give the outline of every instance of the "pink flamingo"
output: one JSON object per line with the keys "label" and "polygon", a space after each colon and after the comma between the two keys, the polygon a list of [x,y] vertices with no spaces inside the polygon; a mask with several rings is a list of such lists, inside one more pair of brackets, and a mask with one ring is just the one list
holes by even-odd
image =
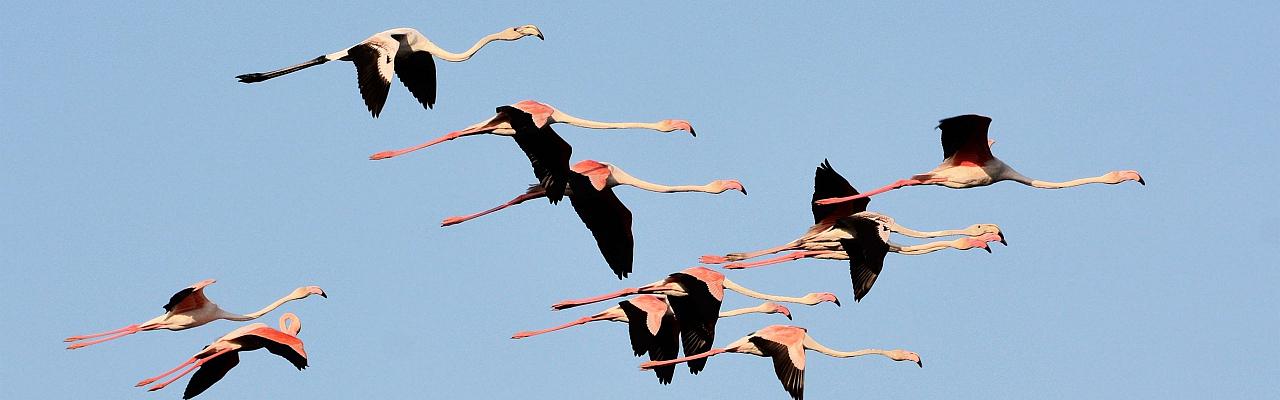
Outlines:
{"label": "pink flamingo", "polygon": [[[839,227],[838,221],[851,217],[875,220],[886,234],[883,238],[890,251],[910,255],[924,254],[947,248],[963,249],[980,248],[990,251],[986,243],[995,239],[1003,244],[1007,244],[999,227],[992,224],[976,224],[963,229],[935,231],[919,231],[900,225],[892,217],[865,210],[871,199],[866,198],[833,205],[811,205],[815,223],[800,237],[784,245],[753,252],[730,253],[724,256],[705,255],[700,258],[700,263],[717,264],[733,261],[740,261],[786,251],[795,251],[786,255],[758,262],[728,264],[724,268],[732,269],[747,268],[806,258],[836,259],[845,260],[849,259],[840,245],[841,240],[853,238],[852,232]],[[827,197],[857,195],[857,191],[846,179],[833,169],[828,161],[824,160],[815,170],[813,200],[822,199]],[[896,232],[910,237],[923,238],[963,235],[970,237],[949,241],[940,241],[911,246],[905,246],[889,243],[886,232]]]}
{"label": "pink flamingo", "polygon": [[729,264],[723,267],[729,269],[743,269],[775,264],[803,258],[814,258],[850,261],[850,270],[856,302],[860,301],[868,292],[882,270],[885,256],[890,252],[912,255],[923,254],[946,248],[966,249],[976,247],[982,248],[990,252],[987,242],[1002,240],[1001,236],[991,233],[948,241],[941,241],[913,246],[900,246],[889,242],[888,238],[890,230],[884,222],[876,218],[879,214],[863,212],[837,220],[830,234],[819,237],[805,244],[805,250],[774,258],[754,262]]}
{"label": "pink flamingo", "polygon": [[[700,353],[709,349],[714,338],[716,324],[725,289],[729,289],[754,298],[770,301],[813,305],[824,302],[831,302],[839,306],[839,299],[833,293],[811,293],[799,298],[770,295],[748,289],[731,281],[718,272],[702,267],[692,267],[673,274],[662,280],[636,288],[628,288],[607,294],[583,299],[562,301],[553,305],[553,309],[560,310],[636,294],[664,294],[681,326],[680,332],[685,355]],[[690,372],[696,374],[705,367],[705,361],[695,361],[689,363]]]}
{"label": "pink flamingo", "polygon": [[1076,179],[1064,182],[1051,182],[1032,179],[1022,175],[1006,164],[992,155],[990,145],[995,142],[988,139],[988,129],[992,119],[985,116],[969,114],[943,119],[938,126],[941,131],[944,159],[940,165],[931,171],[898,181],[884,187],[860,194],[815,200],[817,205],[831,205],[865,198],[901,187],[928,184],[945,186],[951,188],[966,188],[984,186],[1000,181],[1009,180],[1042,189],[1058,189],[1094,183],[1116,184],[1131,180],[1146,185],[1139,172],[1131,170],[1115,171],[1096,177]]}
{"label": "pink flamingo", "polygon": [[[611,307],[591,316],[581,318],[559,326],[540,330],[519,332],[513,335],[511,339],[520,339],[584,324],[595,321],[610,321],[628,323],[630,340],[635,356],[641,356],[648,352],[650,360],[668,360],[676,357],[679,349],[679,326],[672,310],[663,297],[648,295],[641,295],[619,302],[618,306]],[[790,311],[785,307],[772,302],[766,302],[754,307],[742,308],[719,313],[719,318],[723,318],[752,313],[779,313],[791,319]],[[674,373],[674,365],[654,369],[660,383],[665,385],[671,383]]]}
{"label": "pink flamingo", "polygon": [[167,304],[163,306],[165,313],[142,323],[129,325],[122,328],[95,334],[75,336],[64,339],[65,342],[74,342],[106,336],[105,338],[72,344],[66,349],[75,349],[115,339],[139,332],[162,329],[175,331],[193,328],[221,319],[236,321],[247,321],[259,318],[287,302],[305,298],[313,294],[328,297],[319,286],[309,286],[301,287],[261,309],[252,313],[243,315],[227,312],[205,297],[203,290],[207,286],[216,282],[212,279],[207,279],[179,291],[173,295]]}
{"label": "pink flamingo", "polygon": [[922,362],[918,354],[905,350],[890,350],[868,349],[848,352],[833,350],[817,342],[807,334],[807,330],[801,327],[780,325],[772,325],[751,333],[723,348],[711,349],[700,354],[664,361],[650,361],[641,364],[641,369],[654,369],[679,363],[699,361],[721,353],[740,353],[772,358],[776,374],[786,391],[796,400],[803,400],[805,364],[805,349],[813,350],[833,357],[844,358],[872,355],[880,355],[896,361],[912,361],[922,368]]}
{"label": "pink flamingo", "polygon": [[[717,194],[730,190],[746,191],[738,180],[717,180],[704,185],[667,186],[644,181],[634,177],[614,165],[590,160],[586,160],[572,166],[565,191],[579,217],[592,233],[600,250],[613,272],[621,279],[632,272],[634,241],[631,228],[633,215],[613,192],[612,187],[620,185],[627,185],[650,191],[662,193],[685,192],[700,192]],[[483,216],[529,200],[548,196],[546,189],[539,185],[531,185],[527,192],[497,207],[470,215],[446,218],[441,226],[450,226]]]}
{"label": "pink flamingo", "polygon": [[439,47],[415,29],[407,28],[397,28],[377,33],[354,46],[344,50],[321,56],[297,65],[269,72],[244,74],[236,77],[240,82],[249,83],[260,82],[334,60],[350,61],[355,64],[360,92],[373,117],[377,118],[382,110],[389,91],[392,76],[397,75],[406,87],[425,108],[431,108],[436,100],[436,74],[433,56],[449,62],[466,61],[487,44],[494,41],[512,41],[531,36],[544,38],[539,29],[531,24],[506,29],[483,38],[463,53],[451,53]]}
{"label": "pink flamingo", "polygon": [[[530,130],[545,129],[550,132],[549,124],[564,123],[575,126],[594,129],[622,129],[631,128],[648,129],[666,132],[680,130],[687,131],[696,136],[694,129],[688,121],[683,120],[667,119],[652,123],[625,122],[621,123],[600,122],[583,119],[569,115],[549,105],[530,100],[524,100],[509,106],[498,107],[496,116],[458,131],[454,131],[436,139],[414,146],[398,150],[379,152],[369,157],[374,160],[386,159],[425,148],[442,142],[468,136],[482,134],[490,134],[502,136],[513,136],[523,149],[528,152],[525,144],[521,144],[521,139],[518,131],[522,129]],[[565,158],[567,167],[568,154]]]}
{"label": "pink flamingo", "polygon": [[151,387],[148,391],[160,390],[183,376],[195,371],[184,392],[184,399],[190,399],[200,394],[217,382],[239,363],[238,353],[265,348],[270,352],[286,359],[299,370],[307,368],[307,356],[301,340],[295,336],[301,331],[300,319],[292,313],[284,313],[280,319],[280,331],[261,323],[255,323],[234,330],[218,339],[175,368],[155,377],[146,379],[136,384],[140,388],[176,372],[190,365],[187,369],[168,380]]}

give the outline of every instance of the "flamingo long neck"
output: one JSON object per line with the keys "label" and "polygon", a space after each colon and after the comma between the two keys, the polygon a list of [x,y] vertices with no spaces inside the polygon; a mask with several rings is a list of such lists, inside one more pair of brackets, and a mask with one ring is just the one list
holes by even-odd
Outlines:
{"label": "flamingo long neck", "polygon": [[1061,182],[1055,182],[1036,180],[1029,180],[1023,183],[1037,188],[1048,189],[1058,189],[1095,183],[1112,184],[1117,183],[1115,179],[1106,175],[1102,176],[1083,178]]}
{"label": "flamingo long neck", "polygon": [[751,307],[741,308],[723,312],[718,315],[721,318],[729,317],[752,313],[767,313],[772,309],[768,303],[763,303],[757,306]]}
{"label": "flamingo long neck", "polygon": [[502,35],[503,31],[492,34],[482,38],[465,51],[461,53],[452,53],[440,47],[429,40],[425,40],[422,44],[424,50],[443,60],[451,62],[461,62],[469,59],[488,43],[499,40],[511,40],[509,39],[504,39]]}
{"label": "flamingo long neck", "polygon": [[649,191],[662,193],[689,192],[719,193],[723,191],[714,184],[714,182],[703,185],[683,185],[671,186],[658,184],[642,180],[631,175],[615,165],[610,165],[610,174],[614,181],[622,185],[627,185]]}
{"label": "flamingo long neck", "polygon": [[643,122],[604,122],[589,120],[573,116],[558,110],[552,116],[553,121],[580,127],[594,129],[648,129],[662,131],[667,131],[665,127],[659,122],[653,122],[649,123]]}
{"label": "flamingo long neck", "polygon": [[819,301],[810,299],[803,297],[791,297],[771,295],[758,292],[748,289],[733,282],[726,278],[722,280],[724,288],[729,289],[750,297],[771,301],[811,305],[817,304]]}
{"label": "flamingo long neck", "polygon": [[867,355],[880,355],[888,357],[887,351],[878,349],[866,349],[854,351],[839,351],[827,347],[806,336],[804,343],[804,347],[833,357],[844,358],[855,357]]}
{"label": "flamingo long neck", "polygon": [[956,247],[954,241],[947,240],[949,241],[936,241],[917,245],[905,246],[898,246],[894,252],[907,255],[916,255],[925,254],[944,249]]}
{"label": "flamingo long neck", "polygon": [[905,227],[894,222],[890,221],[887,224],[891,231],[907,236],[917,238],[929,238],[958,235],[973,235],[968,229],[960,229],[933,231],[919,231]]}
{"label": "flamingo long neck", "polygon": [[280,330],[295,336],[301,331],[301,324],[300,319],[294,313],[284,313],[279,320]]}
{"label": "flamingo long neck", "polygon": [[243,315],[228,313],[223,318],[234,321],[247,321],[259,318],[284,304],[287,302],[303,298],[292,293],[283,297],[255,312]]}

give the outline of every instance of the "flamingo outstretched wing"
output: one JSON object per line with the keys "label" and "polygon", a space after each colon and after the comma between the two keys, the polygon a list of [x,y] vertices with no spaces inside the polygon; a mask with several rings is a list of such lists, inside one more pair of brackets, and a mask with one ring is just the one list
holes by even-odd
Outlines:
{"label": "flamingo outstretched wing", "polygon": [[570,172],[570,202],[581,220],[592,233],[599,249],[613,272],[621,279],[627,277],[632,271],[633,264],[634,238],[632,232],[632,214],[608,186],[601,190],[596,190],[587,176],[574,172]]}
{"label": "flamingo outstretched wing", "polygon": [[944,154],[944,159],[952,159],[958,152],[962,156],[954,161],[968,161],[980,164],[993,158],[988,141],[988,129],[992,120],[988,117],[974,114],[969,114],[944,119],[940,121],[937,128],[941,130],[941,138]]}
{"label": "flamingo outstretched wing", "polygon": [[[846,179],[832,168],[828,160],[824,159],[823,163],[819,165],[815,171],[813,201],[829,198],[852,196],[860,194]],[[870,198],[863,198],[858,200],[830,205],[819,205],[811,203],[814,220],[814,224],[818,224],[826,220],[845,217],[861,211],[865,211],[870,202]]]}
{"label": "flamingo outstretched wing", "polygon": [[397,58],[394,64],[395,74],[416,99],[426,108],[432,108],[436,100],[437,88],[436,70],[434,57],[427,51],[413,51],[406,55]]}

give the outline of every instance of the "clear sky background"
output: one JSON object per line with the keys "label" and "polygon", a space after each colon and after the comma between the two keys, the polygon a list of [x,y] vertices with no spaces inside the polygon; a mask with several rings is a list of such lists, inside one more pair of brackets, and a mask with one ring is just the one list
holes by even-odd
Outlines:
{"label": "clear sky background", "polygon": [[[781,295],[835,291],[846,305],[793,306],[797,325],[838,349],[907,348],[922,354],[925,368],[878,358],[834,359],[809,353],[807,398],[1278,398],[1280,325],[1275,155],[1280,148],[1280,56],[1275,2],[1175,2],[1156,5],[1092,2],[1052,5],[993,2],[953,5],[908,3],[572,2],[381,2],[317,6],[299,2],[131,4],[71,1],[0,5],[0,322],[0,398],[180,398],[185,381],[153,395],[132,384],[173,366],[241,323],[222,321],[182,332],[149,332],[71,352],[60,339],[149,320],[175,291],[202,279],[217,278],[207,296],[234,313],[253,311],[300,285],[321,285],[331,296],[290,303],[259,321],[274,325],[283,310],[300,314],[311,367],[301,373],[268,352],[253,353],[200,399],[307,398],[786,398],[768,360],[744,355],[718,356],[699,377],[680,372],[666,388],[636,368],[622,324],[600,323],[515,342],[512,332],[557,324],[607,308],[608,303],[552,313],[549,304],[650,282],[695,263],[699,255],[761,248],[787,241],[807,229],[813,168],[825,158],[862,190],[933,168],[941,158],[936,120],[968,112],[990,115],[996,154],[1028,176],[1061,181],[1121,169],[1139,169],[1149,182],[1048,191],[1007,183],[979,189],[909,188],[877,196],[870,206],[920,230],[994,223],[1004,227],[1010,246],[980,251],[888,256],[884,273],[867,299],[853,303],[846,262],[806,261],[727,274],[749,288]],[[557,128],[581,159],[611,161],[643,179],[675,185],[740,178],[751,195],[654,194],[627,187],[616,190],[635,214],[636,272],[623,283],[614,278],[570,206],[536,201],[456,227],[438,228],[441,218],[489,208],[519,193],[533,180],[528,162],[511,140],[490,135],[459,140],[395,160],[368,161],[371,153],[413,144],[489,117],[496,106],[528,98],[541,100],[581,117],[618,122],[689,118],[700,135]],[[461,51],[486,34],[520,24],[537,24],[548,38],[495,43],[464,64],[440,63],[437,108],[424,111],[397,81],[380,120],[370,118],[359,97],[351,64],[335,62],[266,83],[243,85],[233,76],[282,67],[341,49],[385,28],[413,26],[445,48]],[[785,319],[776,314],[722,320],[717,346]],[[726,309],[758,302],[730,295]]]}

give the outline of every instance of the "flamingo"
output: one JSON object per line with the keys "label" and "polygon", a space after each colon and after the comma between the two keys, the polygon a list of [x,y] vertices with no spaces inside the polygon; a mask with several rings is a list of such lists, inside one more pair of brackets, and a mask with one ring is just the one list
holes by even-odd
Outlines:
{"label": "flamingo", "polygon": [[[661,132],[686,131],[696,137],[696,133],[688,120],[666,119],[651,123],[635,122],[624,122],[618,123],[593,121],[572,116],[549,105],[531,100],[524,100],[508,106],[499,107],[495,116],[487,120],[418,145],[396,150],[379,152],[370,156],[373,161],[394,157],[419,150],[446,141],[478,134],[492,134],[502,136],[513,136],[521,147],[527,152],[526,145],[521,142],[520,130],[544,130],[554,134],[549,127],[550,124],[563,123],[584,128],[599,129],[625,129],[632,128],[656,130]],[[564,144],[566,164],[569,150],[568,144]]]}
{"label": "flamingo", "polygon": [[[572,166],[568,178],[569,182],[565,190],[578,216],[592,233],[600,250],[613,272],[621,279],[627,276],[632,270],[634,242],[631,228],[632,214],[613,192],[612,187],[620,185],[627,185],[654,192],[664,193],[683,192],[699,192],[717,194],[730,190],[736,190],[746,194],[745,188],[738,180],[716,180],[704,185],[667,186],[644,181],[630,175],[615,165],[591,160],[585,160]],[[464,216],[445,218],[441,226],[450,226],[483,216],[526,201],[547,196],[546,190],[541,185],[531,185],[528,191],[503,204],[488,210]]]}
{"label": "flamingo", "polygon": [[185,389],[183,399],[190,399],[200,394],[217,382],[239,363],[239,353],[265,348],[270,352],[286,359],[299,370],[307,368],[307,356],[302,342],[297,336],[301,329],[300,319],[293,313],[284,313],[280,319],[280,329],[276,330],[261,323],[255,323],[234,330],[218,339],[173,369],[155,377],[146,379],[136,384],[137,387],[145,386],[174,373],[190,365],[187,369],[171,378],[148,389],[148,391],[160,390],[183,376],[195,371]]}
{"label": "flamingo", "polygon": [[[551,306],[554,310],[560,310],[636,294],[665,294],[677,321],[681,324],[680,334],[685,355],[701,353],[709,349],[714,338],[716,324],[725,289],[733,290],[747,296],[769,301],[813,305],[828,301],[840,306],[838,298],[833,293],[811,293],[799,298],[770,295],[748,289],[733,282],[720,273],[703,267],[691,267],[679,272],[671,274],[665,279],[636,288],[628,288],[607,294],[583,299],[562,301]],[[696,374],[705,367],[705,361],[695,361],[689,363],[690,372]]]}
{"label": "flamingo", "polygon": [[403,84],[425,108],[432,108],[436,98],[436,74],[433,56],[449,62],[461,62],[469,59],[484,46],[493,41],[512,41],[533,35],[544,40],[543,33],[534,25],[523,25],[506,29],[484,37],[463,53],[452,53],[439,47],[415,29],[409,28],[397,28],[380,32],[347,49],[324,55],[300,64],[270,72],[242,74],[236,77],[240,82],[249,83],[260,82],[335,60],[350,61],[355,64],[360,92],[368,109],[375,119],[380,115],[388,94],[393,74],[398,76]]}
{"label": "flamingo", "polygon": [[[975,224],[963,229],[935,231],[919,231],[900,225],[892,217],[865,210],[871,199],[866,198],[855,201],[832,205],[812,205],[814,224],[800,237],[783,245],[753,252],[730,253],[724,256],[707,255],[700,257],[700,262],[707,264],[718,264],[734,261],[740,261],[786,251],[796,252],[768,260],[751,263],[734,263],[724,266],[729,269],[738,269],[772,264],[804,258],[848,259],[838,241],[853,237],[851,232],[840,229],[837,224],[841,219],[853,216],[877,221],[886,232],[895,232],[915,238],[932,238],[959,235],[970,236],[952,241],[940,241],[912,246],[905,246],[889,243],[886,234],[885,239],[891,252],[910,255],[924,254],[947,248],[964,249],[981,248],[991,252],[986,243],[994,238],[1003,244],[1007,244],[999,227],[993,224]],[[813,200],[837,196],[857,195],[858,191],[841,175],[833,169],[827,159],[815,169]]]}
{"label": "flamingo", "polygon": [[[650,295],[641,295],[619,302],[618,306],[611,307],[591,316],[581,318],[559,326],[540,330],[519,332],[513,335],[511,339],[519,339],[534,336],[596,321],[610,321],[628,323],[631,344],[636,357],[641,356],[648,352],[650,360],[656,361],[673,359],[677,356],[679,344],[678,330],[679,326],[669,305],[663,297]],[[766,302],[754,307],[742,308],[719,313],[718,317],[723,318],[752,313],[779,313],[791,319],[790,311],[785,307],[773,302]],[[674,366],[656,368],[655,372],[660,383],[665,385],[671,383],[674,372]]]}
{"label": "flamingo", "polygon": [[941,241],[912,246],[902,246],[891,243],[888,239],[890,230],[884,222],[876,218],[879,214],[863,212],[837,220],[829,235],[822,236],[804,245],[805,250],[774,258],[753,262],[728,264],[723,267],[727,269],[739,269],[752,268],[806,258],[845,260],[850,261],[850,273],[853,283],[855,302],[859,302],[868,292],[882,270],[885,256],[890,252],[912,255],[924,254],[947,248],[965,249],[974,248],[982,248],[990,252],[987,242],[1002,241],[1002,237],[993,233],[988,233],[975,237],[967,237],[949,241]]}
{"label": "flamingo", "polygon": [[724,353],[741,353],[773,358],[775,372],[784,388],[794,400],[803,400],[805,366],[805,350],[810,349],[834,357],[842,358],[857,357],[867,355],[880,355],[896,361],[912,361],[922,368],[922,361],[917,353],[900,349],[890,350],[868,349],[848,352],[833,350],[819,343],[807,334],[807,329],[801,327],[781,325],[772,325],[753,332],[723,348],[711,349],[703,353],[665,361],[651,361],[642,363],[640,368],[645,370],[659,368],[683,362],[692,362],[704,360],[709,357]]}
{"label": "flamingo", "polygon": [[[219,319],[235,321],[247,321],[259,318],[287,302],[302,299],[314,294],[328,298],[325,293],[319,286],[308,286],[300,287],[283,297],[255,312],[243,315],[227,312],[205,297],[203,289],[216,281],[212,279],[206,279],[181,290],[174,294],[164,306],[165,313],[142,323],[129,325],[118,329],[89,335],[75,336],[64,339],[65,342],[78,342],[67,347],[67,349],[75,349],[123,337],[137,332],[164,329],[176,331],[197,327]],[[108,337],[90,341],[81,341],[104,336]]]}
{"label": "flamingo", "polygon": [[1114,171],[1095,177],[1077,179],[1063,182],[1055,182],[1036,180],[1022,175],[993,155],[990,148],[994,141],[988,139],[988,129],[992,119],[981,115],[967,114],[941,120],[937,128],[941,130],[944,160],[939,166],[928,172],[915,175],[908,179],[899,180],[889,185],[865,193],[815,200],[816,205],[831,205],[861,199],[902,187],[929,184],[958,189],[985,186],[999,181],[1010,180],[1040,189],[1058,189],[1094,183],[1115,184],[1134,180],[1145,186],[1145,181],[1137,171],[1130,170]]}

